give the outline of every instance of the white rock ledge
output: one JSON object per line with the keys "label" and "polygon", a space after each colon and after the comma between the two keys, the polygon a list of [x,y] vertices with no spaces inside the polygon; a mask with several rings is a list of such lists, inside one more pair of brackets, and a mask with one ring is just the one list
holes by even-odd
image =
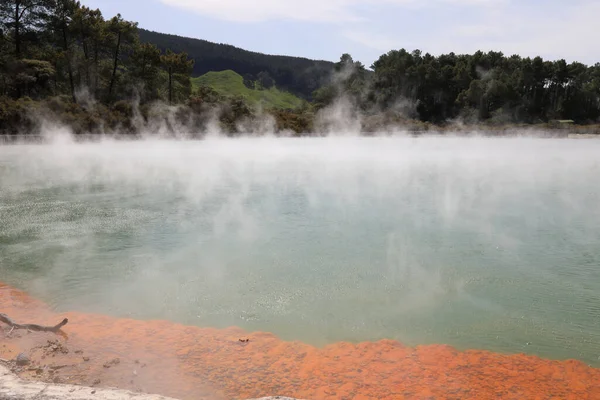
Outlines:
{"label": "white rock ledge", "polygon": [[[71,385],[59,384],[50,384],[23,380],[10,371],[7,367],[0,365],[0,400],[177,400],[166,396],[137,393],[124,390],[108,388],[95,388]],[[288,397],[274,396],[255,400],[297,400]]]}
{"label": "white rock ledge", "polygon": [[28,381],[21,379],[4,366],[0,365],[0,400],[128,400],[132,399],[139,400],[176,400],[165,396],[151,395],[131,392],[117,389],[93,388],[80,386],[57,384],[50,384],[39,382]]}

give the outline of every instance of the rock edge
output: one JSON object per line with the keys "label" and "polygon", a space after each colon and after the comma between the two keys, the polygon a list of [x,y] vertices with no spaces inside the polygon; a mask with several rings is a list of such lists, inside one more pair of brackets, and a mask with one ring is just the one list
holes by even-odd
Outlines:
{"label": "rock edge", "polygon": [[[50,384],[41,382],[27,381],[20,378],[4,365],[0,365],[0,400],[178,400],[173,398],[158,395],[138,393],[119,389],[107,388],[95,388],[80,386],[61,384]],[[255,399],[253,400],[298,400],[293,398],[278,396]]]}
{"label": "rock edge", "polygon": [[124,390],[108,388],[95,388],[80,386],[60,384],[50,384],[23,380],[10,371],[6,366],[0,364],[0,400],[177,400],[164,396],[136,393]]}

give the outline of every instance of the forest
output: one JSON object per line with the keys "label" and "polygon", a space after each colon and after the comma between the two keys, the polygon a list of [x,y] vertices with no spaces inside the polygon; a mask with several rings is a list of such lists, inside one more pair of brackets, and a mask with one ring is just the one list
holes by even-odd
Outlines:
{"label": "forest", "polygon": [[279,88],[289,91],[305,99],[310,99],[313,91],[327,83],[333,67],[333,63],[328,61],[318,61],[297,57],[267,55],[240,49],[230,45],[213,43],[203,40],[188,38],[160,33],[139,29],[140,42],[153,44],[164,51],[168,49],[177,52],[185,52],[196,61],[193,68],[192,75],[199,76],[212,71],[232,70],[243,76],[246,80],[255,81],[259,79],[273,79]]}
{"label": "forest", "polygon": [[[166,132],[185,130],[201,133],[216,127],[224,133],[251,132],[269,116],[274,131],[310,134],[331,130],[332,116],[343,107],[342,118],[357,119],[363,132],[382,131],[392,126],[415,130],[441,130],[461,124],[492,127],[550,124],[557,121],[593,126],[600,121],[600,63],[590,66],[577,62],[556,61],[479,51],[471,55],[450,53],[436,56],[416,50],[392,50],[383,55],[368,68],[349,54],[343,54],[337,63],[293,57],[264,55],[221,44],[147,31],[139,28],[137,23],[123,19],[120,15],[109,17],[74,0],[3,0],[0,4],[0,134],[37,133],[47,119],[69,127],[76,133],[112,133],[133,134],[150,129]],[[241,95],[224,96],[208,86],[193,87],[190,79],[209,71],[233,70],[244,77],[244,85],[260,90],[275,86],[304,99],[296,109],[257,109]]]}

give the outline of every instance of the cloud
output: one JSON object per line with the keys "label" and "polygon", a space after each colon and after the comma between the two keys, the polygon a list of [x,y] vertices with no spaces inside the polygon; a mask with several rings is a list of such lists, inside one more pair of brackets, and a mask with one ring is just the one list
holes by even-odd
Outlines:
{"label": "cloud", "polygon": [[[527,56],[541,55],[550,59],[562,58],[590,63],[595,63],[600,52],[600,24],[596,21],[600,11],[600,3],[596,0],[547,0],[543,2],[508,0],[265,0],[158,0],[165,4],[221,21],[252,23],[268,21],[283,21],[320,24],[319,30],[323,38],[323,45],[336,52],[348,52],[368,65],[378,54],[403,47],[410,50],[417,48],[435,55],[452,52],[459,53],[472,53],[478,50],[492,50]],[[284,51],[288,54],[294,46],[298,47],[307,46],[292,36]],[[341,37],[347,40],[342,44],[332,44]]]}
{"label": "cloud", "polygon": [[459,6],[490,6],[504,3],[509,0],[373,0],[256,0],[252,1],[246,0],[161,0],[164,4],[183,8],[207,16],[224,20],[242,22],[258,22],[270,20],[292,20],[316,22],[344,22],[359,21],[363,19],[357,9],[361,7],[386,5],[399,6],[424,7],[433,6],[440,3],[453,4]]}
{"label": "cloud", "polygon": [[508,0],[441,0],[442,2],[447,3],[454,5],[469,6],[500,6],[509,4],[511,2]]}
{"label": "cloud", "polygon": [[466,8],[470,15],[464,15],[450,7],[443,10],[447,17],[432,22],[432,14],[429,10],[411,15],[423,28],[415,28],[415,24],[405,28],[399,23],[398,27],[382,26],[371,27],[367,24],[361,24],[362,29],[347,29],[341,34],[346,38],[367,48],[385,52],[402,47],[412,50],[417,48],[435,55],[452,52],[472,54],[476,51],[501,51],[507,55],[518,54],[525,57],[541,56],[551,60],[563,58],[569,62],[577,61],[589,64],[600,62],[600,24],[596,21],[600,11],[600,3],[594,0],[576,0],[568,4],[552,0],[548,1],[544,8],[522,2],[474,0],[450,0],[453,5],[475,3],[486,7]]}
{"label": "cloud", "polygon": [[527,9],[514,6],[501,11],[482,15],[480,20],[475,24],[454,26],[446,36],[440,41],[431,40],[430,45],[436,51],[446,51],[453,46],[455,50],[469,53],[479,50],[497,50],[509,54],[518,54],[524,56],[541,56],[552,59],[563,58],[573,61],[594,63],[599,61],[600,43],[597,39],[600,35],[600,25],[597,21],[600,10],[600,3],[593,1],[579,1],[570,6],[562,5],[550,10]]}
{"label": "cloud", "polygon": [[269,20],[288,19],[293,20],[323,22],[348,21],[359,19],[347,8],[354,2],[350,0],[307,0],[303,1],[259,0],[252,1],[243,0],[161,0],[165,4],[184,8],[202,15],[224,20],[243,22],[259,22]]}
{"label": "cloud", "polygon": [[[383,52],[388,52],[389,50],[397,48],[400,42],[392,37],[387,36],[366,31],[356,30],[346,30],[341,33],[342,36],[352,41],[360,44],[366,47]],[[406,42],[403,43],[406,47]]]}
{"label": "cloud", "polygon": [[453,31],[457,36],[462,37],[473,39],[473,38],[494,37],[499,37],[506,33],[506,27],[502,27],[494,25],[484,24],[474,24],[472,25],[460,25],[455,27]]}

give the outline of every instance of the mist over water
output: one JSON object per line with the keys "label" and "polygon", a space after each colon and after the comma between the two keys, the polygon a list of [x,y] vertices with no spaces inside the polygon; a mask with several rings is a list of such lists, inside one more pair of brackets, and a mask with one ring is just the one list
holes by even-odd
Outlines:
{"label": "mist over water", "polygon": [[76,144],[64,139],[50,145],[0,146],[0,279],[39,297],[61,311],[84,311],[146,319],[166,319],[192,325],[223,327],[234,325],[250,330],[270,331],[287,340],[299,340],[318,345],[344,340],[353,341],[396,339],[408,345],[446,343],[462,349],[475,348],[513,353],[524,352],[557,359],[575,358],[600,367],[600,141],[522,138],[388,137],[364,138],[342,136],[310,139],[209,139],[202,141],[154,140]]}

